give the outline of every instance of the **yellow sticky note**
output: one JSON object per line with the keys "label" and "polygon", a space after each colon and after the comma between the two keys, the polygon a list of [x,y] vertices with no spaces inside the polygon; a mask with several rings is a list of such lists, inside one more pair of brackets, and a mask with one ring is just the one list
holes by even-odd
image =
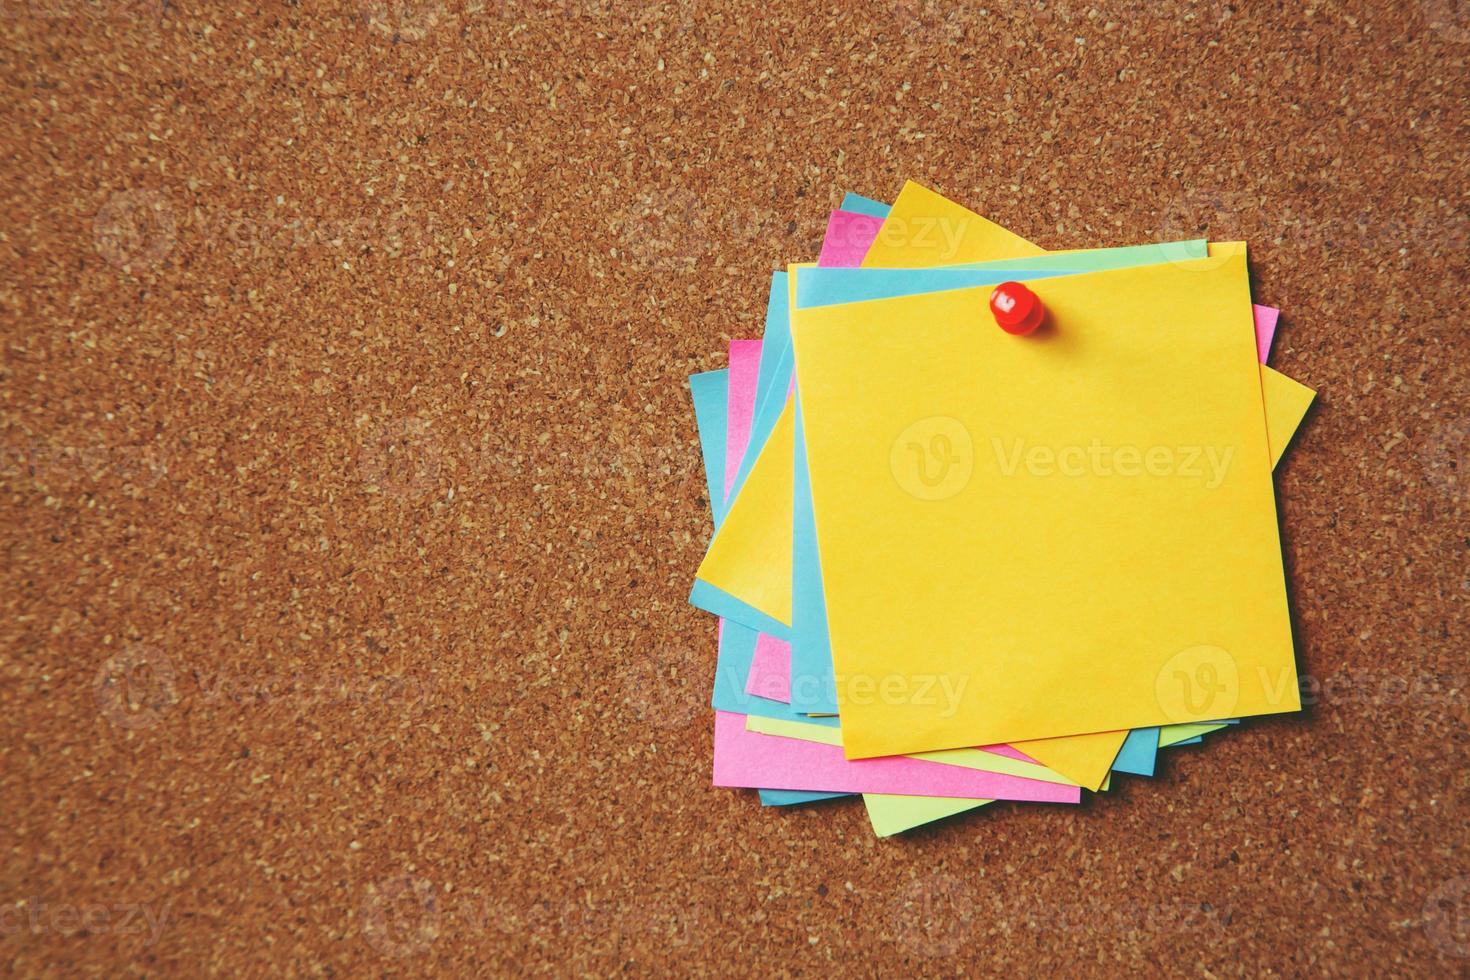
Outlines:
{"label": "yellow sticky note", "polygon": [[912,181],[906,183],[893,205],[863,263],[863,268],[918,268],[979,262],[1044,254],[1044,250],[1012,232]]}
{"label": "yellow sticky note", "polygon": [[[1093,790],[1104,789],[1112,765],[1128,732],[1118,731],[1012,743],[1013,747],[1081,786]],[[1260,369],[1269,443],[1273,468],[1280,459],[1304,417],[1315,395],[1313,390],[1262,364]],[[908,815],[921,817],[937,808],[946,812],[947,804],[923,803],[909,815],[896,797],[879,805],[880,819],[893,832],[908,828],[899,826]]]}
{"label": "yellow sticky note", "polygon": [[763,613],[787,625],[791,624],[794,469],[794,406],[789,398],[763,450],[758,456],[740,493],[736,497],[696,574],[698,578],[738,598]]}
{"label": "yellow sticky note", "polygon": [[[1026,340],[1008,336],[989,323],[984,290],[965,290],[798,311],[793,328],[831,633],[848,757],[859,758],[1293,710],[1299,707],[1244,254],[1044,280],[1032,285],[1059,326]],[[917,693],[933,677],[965,692],[942,713]]]}
{"label": "yellow sticky note", "polygon": [[1106,778],[1128,734],[1124,730],[1083,734],[1035,740],[1013,742],[1011,746],[1087,789],[1097,791]]}
{"label": "yellow sticky note", "polygon": [[1266,416],[1268,438],[1273,468],[1279,462],[1315,397],[1314,390],[1262,364],[1260,369],[1262,390]]}

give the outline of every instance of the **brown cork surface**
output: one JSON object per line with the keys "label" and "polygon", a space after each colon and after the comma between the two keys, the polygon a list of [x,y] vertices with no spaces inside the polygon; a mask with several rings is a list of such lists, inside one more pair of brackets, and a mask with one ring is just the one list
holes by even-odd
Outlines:
{"label": "brown cork surface", "polygon": [[[1444,974],[1470,970],[1466,747],[1467,269],[1467,9],[1456,0],[1391,3],[1098,2],[655,5],[597,0],[289,3],[186,0],[0,0],[0,211],[4,580],[0,680],[0,963],[9,975],[719,972],[941,974],[959,971]],[[891,198],[906,177],[931,185],[1052,249],[1133,243],[1184,230],[1250,241],[1259,301],[1285,308],[1273,363],[1322,393],[1278,479],[1302,662],[1321,692],[1305,716],[1245,724],[1078,808],[1000,805],[895,840],[877,840],[855,801],[780,812],[709,784],[714,623],[684,601],[710,526],[685,376],[720,366],[727,339],[758,334],[770,268],[811,257],[842,189]]]}

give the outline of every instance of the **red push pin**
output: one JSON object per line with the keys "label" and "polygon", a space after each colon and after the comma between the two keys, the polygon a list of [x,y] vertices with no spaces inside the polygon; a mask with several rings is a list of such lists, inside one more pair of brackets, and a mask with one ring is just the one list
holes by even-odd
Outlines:
{"label": "red push pin", "polygon": [[1008,333],[1015,335],[1026,335],[1032,333],[1042,322],[1046,314],[1044,306],[1032,291],[1022,284],[1015,282],[1005,282],[996,287],[990,296],[990,308],[999,326]]}

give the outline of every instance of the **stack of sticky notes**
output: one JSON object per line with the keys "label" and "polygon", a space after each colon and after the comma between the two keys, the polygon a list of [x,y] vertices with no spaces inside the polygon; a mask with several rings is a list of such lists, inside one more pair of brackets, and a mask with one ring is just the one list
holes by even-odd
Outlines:
{"label": "stack of sticky notes", "polygon": [[[793,805],[860,793],[877,834],[888,835],[999,800],[1069,805],[1109,788],[1113,772],[1152,776],[1160,749],[1194,743],[1247,717],[1299,710],[1299,692],[1272,472],[1312,401],[1312,390],[1266,366],[1279,311],[1252,303],[1245,243],[1198,240],[1050,252],[913,182],[889,206],[851,194],[831,216],[819,258],[773,274],[763,338],[731,342],[728,368],[690,378],[715,530],[696,575],[690,602],[718,617],[713,771],[716,786],[757,789],[765,805]],[[1001,328],[991,302],[999,284],[1020,284],[1046,311],[1039,330],[1020,336]]]}

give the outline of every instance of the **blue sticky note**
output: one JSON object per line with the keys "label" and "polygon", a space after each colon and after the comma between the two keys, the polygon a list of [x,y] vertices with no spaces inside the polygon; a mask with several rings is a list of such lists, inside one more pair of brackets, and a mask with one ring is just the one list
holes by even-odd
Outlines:
{"label": "blue sticky note", "polygon": [[[789,294],[789,276],[783,272],[772,275],[765,330],[757,376],[756,403],[748,446],[735,475],[729,499],[723,503],[723,513],[739,493],[755,461],[774,428],[784,406],[794,370],[792,346],[790,340]],[[705,581],[695,579],[688,601],[696,607],[733,622],[789,642],[792,628]],[[721,410],[724,416],[728,416],[728,402]]]}
{"label": "blue sticky note", "polygon": [[763,789],[758,791],[761,803],[765,806],[789,806],[848,796],[852,794]]}
{"label": "blue sticky note", "polygon": [[692,375],[689,380],[694,407],[714,526],[718,528],[722,522],[726,509],[723,491],[725,463],[724,454],[715,447],[724,446],[727,438],[728,392],[729,370],[719,370]]}
{"label": "blue sticky note", "polygon": [[1117,758],[1112,767],[1113,771],[1151,777],[1154,775],[1158,748],[1159,728],[1133,729],[1125,740]]}
{"label": "blue sticky note", "polygon": [[797,307],[801,309],[997,284],[1010,278],[1029,279],[1139,266],[1184,258],[1205,258],[1208,254],[1208,241],[1199,239],[1174,243],[1152,244],[1075,252],[1062,252],[991,262],[923,269],[871,269],[825,268],[804,269],[798,278]]}
{"label": "blue sticky note", "polygon": [[791,647],[791,704],[811,713],[837,713],[837,706],[833,661],[827,625],[827,612],[820,565],[810,478],[798,395],[795,434],[793,576]]}
{"label": "blue sticky note", "polygon": [[844,196],[839,210],[867,215],[881,219],[887,218],[891,209],[889,205],[848,191]]}
{"label": "blue sticky note", "polygon": [[812,718],[804,714],[804,706],[779,702],[750,693],[746,690],[759,632],[727,620],[722,623],[716,664],[715,681],[710,704],[716,710],[788,721],[799,721],[836,727],[838,718]]}
{"label": "blue sticky note", "polygon": [[[720,627],[714,689],[711,703],[715,709],[743,714],[770,712],[772,717],[790,717],[790,707],[745,692],[758,635],[757,631],[726,619]],[[690,377],[691,389],[695,396],[696,424],[707,474],[713,488],[718,486],[712,473],[722,477],[724,440],[728,432],[727,371],[716,371]],[[724,507],[715,512],[715,529],[722,523]],[[713,508],[720,497],[717,493],[711,499]],[[711,592],[724,596],[721,591],[705,586]],[[696,594],[704,583],[696,582]],[[701,608],[709,603],[693,602]]]}

